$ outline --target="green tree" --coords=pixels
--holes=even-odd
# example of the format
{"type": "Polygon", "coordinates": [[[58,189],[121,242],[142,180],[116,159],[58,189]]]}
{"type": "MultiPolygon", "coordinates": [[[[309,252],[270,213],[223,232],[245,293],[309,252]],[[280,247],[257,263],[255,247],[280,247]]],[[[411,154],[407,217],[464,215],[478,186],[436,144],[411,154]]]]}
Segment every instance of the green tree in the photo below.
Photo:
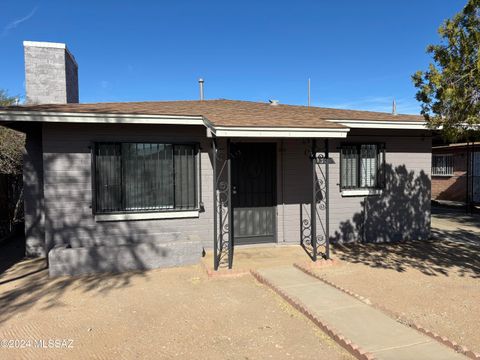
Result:
{"type": "MultiPolygon", "coordinates": [[[[21,174],[22,166],[22,155],[25,139],[23,134],[0,125],[0,174],[21,174]]],[[[7,106],[15,104],[17,102],[17,98],[8,95],[6,91],[0,89],[0,106],[7,106]]]]}
{"type": "Polygon", "coordinates": [[[412,77],[414,84],[417,89],[416,98],[422,105],[422,113],[432,129],[442,127],[443,135],[450,140],[455,140],[476,134],[479,130],[475,130],[480,123],[480,0],[469,0],[465,7],[451,19],[447,19],[440,27],[438,31],[441,38],[440,44],[427,46],[427,52],[432,54],[433,62],[426,71],[417,71],[412,77]]]}
{"type": "Polygon", "coordinates": [[[17,99],[16,97],[10,96],[8,94],[5,90],[0,89],[0,106],[8,106],[13,105],[16,103],[17,99]]]}
{"type": "MultiPolygon", "coordinates": [[[[4,183],[8,184],[9,192],[0,194],[0,200],[6,201],[7,217],[6,221],[0,221],[0,234],[5,234],[13,231],[14,225],[22,220],[23,216],[23,194],[22,167],[23,150],[25,142],[25,135],[0,125],[0,175],[4,183]]],[[[0,89],[0,106],[9,106],[17,103],[17,98],[8,95],[6,91],[0,89]]]]}

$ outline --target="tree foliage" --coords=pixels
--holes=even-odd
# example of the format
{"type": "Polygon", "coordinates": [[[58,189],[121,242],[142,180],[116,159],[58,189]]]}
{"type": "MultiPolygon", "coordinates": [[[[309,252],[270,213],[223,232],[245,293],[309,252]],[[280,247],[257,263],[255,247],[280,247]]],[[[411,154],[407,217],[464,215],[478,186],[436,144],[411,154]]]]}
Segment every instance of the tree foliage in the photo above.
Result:
{"type": "Polygon", "coordinates": [[[427,52],[431,54],[434,60],[426,71],[417,71],[412,77],[415,86],[418,90],[416,96],[417,100],[421,102],[422,113],[431,127],[436,128],[442,127],[444,136],[451,140],[455,140],[461,137],[465,137],[473,132],[478,134],[478,131],[473,131],[480,123],[480,0],[469,0],[465,8],[451,19],[447,19],[440,27],[438,31],[441,38],[441,43],[437,45],[431,45],[427,47],[427,52]]]}
{"type": "MultiPolygon", "coordinates": [[[[22,169],[22,153],[25,140],[24,135],[16,131],[0,126],[0,173],[7,174],[20,174],[22,169]]],[[[6,106],[16,104],[16,98],[8,95],[5,91],[0,89],[0,106],[6,106]]]]}
{"type": "Polygon", "coordinates": [[[17,99],[16,97],[10,96],[8,94],[5,90],[0,89],[0,106],[8,106],[12,105],[16,103],[17,99]]]}

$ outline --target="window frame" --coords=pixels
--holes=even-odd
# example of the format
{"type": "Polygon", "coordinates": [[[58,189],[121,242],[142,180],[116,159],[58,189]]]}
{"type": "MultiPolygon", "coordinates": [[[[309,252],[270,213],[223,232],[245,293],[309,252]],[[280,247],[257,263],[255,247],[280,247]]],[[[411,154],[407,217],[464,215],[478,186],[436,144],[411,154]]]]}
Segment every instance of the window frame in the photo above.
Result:
{"type": "MultiPolygon", "coordinates": [[[[201,198],[202,194],[201,187],[201,149],[199,141],[178,141],[164,140],[152,141],[130,140],[126,141],[122,140],[117,141],[109,140],[96,140],[91,142],[89,147],[91,154],[91,186],[92,192],[91,207],[93,216],[98,216],[138,214],[173,213],[182,213],[199,212],[203,203],[201,198]],[[193,146],[194,150],[194,208],[176,208],[174,203],[174,208],[157,209],[135,210],[105,211],[98,211],[97,206],[97,175],[96,150],[98,145],[112,145],[119,144],[121,148],[123,144],[157,144],[177,146],[193,146]]],[[[174,187],[173,185],[174,198],[175,200],[175,172],[173,178],[174,187]]],[[[122,192],[121,197],[124,198],[124,189],[122,183],[122,192]]],[[[123,157],[122,164],[121,176],[123,176],[123,157]]],[[[175,162],[175,157],[172,161],[175,162]]]]}
{"type": "Polygon", "coordinates": [[[432,154],[432,158],[431,175],[437,177],[450,177],[454,176],[454,154],[450,153],[441,153],[439,154],[432,154]],[[450,158],[451,160],[451,173],[442,173],[444,174],[436,173],[434,170],[434,157],[441,157],[450,158]]]}
{"type": "MultiPolygon", "coordinates": [[[[340,144],[339,151],[339,155],[340,159],[339,163],[340,167],[339,172],[339,183],[340,191],[368,191],[383,190],[385,187],[385,174],[384,170],[386,161],[386,146],[384,142],[344,142],[340,144]],[[377,147],[377,155],[376,153],[377,163],[376,186],[361,186],[361,146],[376,145],[377,147]],[[356,175],[357,187],[349,186],[345,186],[342,182],[343,161],[342,150],[346,147],[355,147],[357,152],[356,175]],[[380,155],[382,155],[380,164],[380,155]]],[[[372,194],[376,194],[374,191],[372,194]]]]}

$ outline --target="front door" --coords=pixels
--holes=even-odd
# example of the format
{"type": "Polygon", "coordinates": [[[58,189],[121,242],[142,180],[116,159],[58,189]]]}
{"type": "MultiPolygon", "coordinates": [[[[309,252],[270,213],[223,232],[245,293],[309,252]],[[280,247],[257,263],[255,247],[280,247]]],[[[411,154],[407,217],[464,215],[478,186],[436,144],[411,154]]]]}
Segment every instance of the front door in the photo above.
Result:
{"type": "Polygon", "coordinates": [[[276,143],[237,143],[232,145],[233,154],[232,169],[232,198],[234,229],[234,245],[275,242],[276,218],[276,143]]]}

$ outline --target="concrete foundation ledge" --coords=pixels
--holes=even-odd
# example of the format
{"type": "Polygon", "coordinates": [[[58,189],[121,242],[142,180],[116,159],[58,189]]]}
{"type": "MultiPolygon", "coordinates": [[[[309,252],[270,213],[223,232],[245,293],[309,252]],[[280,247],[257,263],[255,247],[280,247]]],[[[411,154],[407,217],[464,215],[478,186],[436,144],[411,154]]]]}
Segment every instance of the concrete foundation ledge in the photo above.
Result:
{"type": "Polygon", "coordinates": [[[172,242],[156,241],[124,245],[112,246],[100,246],[90,247],[68,248],[64,246],[55,247],[48,253],[49,265],[49,274],[51,277],[68,275],[76,275],[109,272],[115,273],[136,270],[144,270],[194,264],[199,262],[202,255],[202,247],[200,239],[189,238],[183,241],[179,240],[172,242]]]}

